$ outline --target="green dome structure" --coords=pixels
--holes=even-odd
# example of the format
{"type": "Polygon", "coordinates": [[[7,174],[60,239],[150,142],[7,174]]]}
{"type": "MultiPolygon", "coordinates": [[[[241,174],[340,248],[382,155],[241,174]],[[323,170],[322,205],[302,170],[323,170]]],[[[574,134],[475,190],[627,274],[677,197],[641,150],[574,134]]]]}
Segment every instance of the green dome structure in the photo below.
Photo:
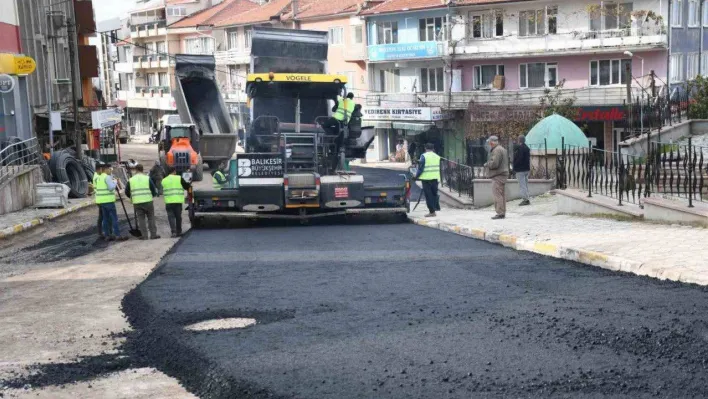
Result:
{"type": "Polygon", "coordinates": [[[532,149],[544,149],[544,139],[546,139],[548,150],[562,150],[562,145],[587,148],[589,146],[588,139],[579,127],[565,117],[555,114],[547,117],[538,122],[526,135],[526,144],[532,149]]]}

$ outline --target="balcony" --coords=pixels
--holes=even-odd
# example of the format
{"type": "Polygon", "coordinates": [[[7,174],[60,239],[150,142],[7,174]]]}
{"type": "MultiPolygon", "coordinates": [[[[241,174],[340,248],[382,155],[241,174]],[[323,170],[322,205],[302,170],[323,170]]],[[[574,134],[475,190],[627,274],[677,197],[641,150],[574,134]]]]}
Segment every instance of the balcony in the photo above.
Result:
{"type": "Polygon", "coordinates": [[[137,69],[160,68],[165,68],[169,67],[170,63],[169,56],[165,55],[143,55],[139,56],[133,56],[133,68],[137,69]]]}
{"type": "MultiPolygon", "coordinates": [[[[425,107],[436,106],[451,110],[466,110],[471,101],[486,105],[506,105],[539,106],[541,97],[545,94],[544,89],[527,89],[523,90],[489,90],[467,91],[448,93],[443,92],[427,93],[386,93],[366,94],[366,106],[401,107],[425,107]]],[[[578,89],[564,89],[560,98],[570,98],[575,97],[575,105],[582,106],[596,106],[619,105],[623,104],[627,97],[626,87],[612,86],[608,87],[589,87],[578,89]]],[[[632,90],[634,98],[640,95],[640,89],[634,86],[632,90]]]]}
{"type": "Polygon", "coordinates": [[[364,61],[367,59],[367,47],[363,44],[355,44],[345,50],[343,55],[344,60],[349,62],[364,61]]]}
{"type": "Polygon", "coordinates": [[[567,33],[528,37],[513,36],[495,39],[469,39],[466,44],[457,46],[455,52],[457,57],[464,59],[487,58],[506,58],[532,55],[561,54],[565,53],[574,54],[586,52],[611,52],[660,48],[668,48],[667,35],[659,29],[646,29],[642,30],[631,28],[624,29],[601,31],[582,31],[567,33]]]}
{"type": "Polygon", "coordinates": [[[131,38],[141,38],[157,36],[163,36],[167,34],[166,21],[164,20],[159,20],[146,23],[138,24],[131,26],[131,38]]]}
{"type": "Polygon", "coordinates": [[[224,51],[217,51],[214,53],[216,65],[229,65],[250,64],[251,57],[250,56],[250,48],[248,49],[232,49],[224,51]]]}
{"type": "Polygon", "coordinates": [[[121,101],[126,101],[130,99],[135,97],[135,91],[133,90],[119,90],[117,93],[117,99],[121,101]]]}
{"type": "Polygon", "coordinates": [[[164,98],[171,97],[171,90],[169,86],[136,86],[135,89],[136,97],[141,98],[152,98],[159,97],[164,98]]]}
{"type": "Polygon", "coordinates": [[[133,62],[119,62],[115,64],[115,71],[119,73],[131,73],[133,72],[134,64],[133,62]]]}

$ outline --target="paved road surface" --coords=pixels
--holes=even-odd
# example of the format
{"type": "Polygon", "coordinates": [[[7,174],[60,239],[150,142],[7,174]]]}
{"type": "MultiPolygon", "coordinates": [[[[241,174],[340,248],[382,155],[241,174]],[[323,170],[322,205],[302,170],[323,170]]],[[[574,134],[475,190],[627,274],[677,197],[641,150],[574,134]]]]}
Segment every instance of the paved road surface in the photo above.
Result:
{"type": "Polygon", "coordinates": [[[611,272],[513,250],[410,224],[365,225],[357,224],[191,231],[166,259],[162,267],[124,299],[124,312],[143,333],[140,351],[196,393],[204,397],[393,398],[546,397],[706,397],[708,292],[704,289],[611,272]],[[180,326],[212,317],[254,317],[259,324],[245,329],[213,332],[186,332],[180,326]]]}

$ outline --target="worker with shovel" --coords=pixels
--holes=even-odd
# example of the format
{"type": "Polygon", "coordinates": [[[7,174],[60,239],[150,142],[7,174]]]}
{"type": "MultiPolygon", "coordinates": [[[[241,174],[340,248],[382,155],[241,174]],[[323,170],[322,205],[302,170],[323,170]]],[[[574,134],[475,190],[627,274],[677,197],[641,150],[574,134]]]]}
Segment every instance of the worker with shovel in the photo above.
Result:
{"type": "Polygon", "coordinates": [[[151,239],[159,239],[160,237],[157,233],[153,197],[159,196],[158,191],[151,179],[143,173],[144,169],[140,163],[135,166],[136,174],[129,179],[129,183],[125,191],[126,196],[130,198],[135,211],[138,227],[141,232],[141,240],[148,240],[148,227],[151,239]]]}
{"type": "Polygon", "coordinates": [[[100,176],[96,180],[96,202],[99,206],[101,210],[103,222],[103,233],[106,241],[124,241],[129,238],[126,236],[121,236],[118,221],[117,211],[115,203],[116,199],[116,194],[118,190],[118,185],[111,175],[112,169],[110,165],[105,165],[100,176]]]}

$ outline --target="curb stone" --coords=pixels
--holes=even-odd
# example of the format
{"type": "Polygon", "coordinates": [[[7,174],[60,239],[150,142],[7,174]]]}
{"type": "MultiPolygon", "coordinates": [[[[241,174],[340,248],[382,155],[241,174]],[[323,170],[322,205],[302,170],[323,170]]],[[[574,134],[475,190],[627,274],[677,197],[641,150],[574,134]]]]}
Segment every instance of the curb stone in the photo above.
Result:
{"type": "Polygon", "coordinates": [[[415,217],[408,215],[409,220],[415,224],[457,234],[471,238],[485,241],[520,251],[525,251],[576,262],[609,270],[624,272],[660,279],[700,285],[708,285],[708,275],[702,274],[686,268],[672,268],[652,267],[639,261],[580,248],[567,247],[548,241],[538,241],[512,235],[486,231],[481,229],[415,217]]]}
{"type": "Polygon", "coordinates": [[[28,221],[8,227],[0,231],[0,240],[5,239],[9,237],[31,229],[40,225],[47,221],[55,219],[70,213],[72,213],[92,205],[94,204],[94,200],[88,200],[63,209],[58,210],[41,217],[32,219],[28,221]]]}

